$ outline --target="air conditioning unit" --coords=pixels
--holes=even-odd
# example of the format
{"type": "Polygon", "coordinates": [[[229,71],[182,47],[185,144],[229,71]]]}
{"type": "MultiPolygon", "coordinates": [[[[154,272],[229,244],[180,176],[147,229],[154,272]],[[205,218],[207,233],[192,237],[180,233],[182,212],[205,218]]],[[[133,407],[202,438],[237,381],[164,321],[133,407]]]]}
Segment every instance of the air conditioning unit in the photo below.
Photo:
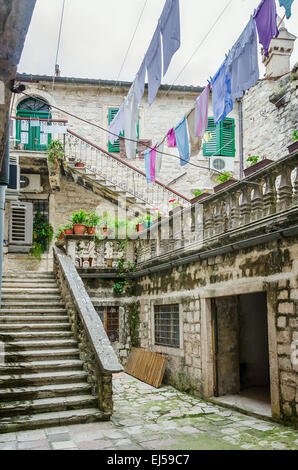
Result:
{"type": "Polygon", "coordinates": [[[38,174],[21,174],[20,179],[20,187],[22,194],[23,192],[38,193],[43,192],[43,188],[41,185],[41,176],[38,174]]]}
{"type": "Polygon", "coordinates": [[[222,172],[234,172],[234,158],[232,157],[212,156],[214,157],[210,157],[209,161],[209,165],[210,169],[222,172]]]}
{"type": "Polygon", "coordinates": [[[20,173],[19,158],[16,156],[10,156],[9,161],[9,183],[7,188],[9,193],[15,193],[19,192],[20,188],[20,173]]]}

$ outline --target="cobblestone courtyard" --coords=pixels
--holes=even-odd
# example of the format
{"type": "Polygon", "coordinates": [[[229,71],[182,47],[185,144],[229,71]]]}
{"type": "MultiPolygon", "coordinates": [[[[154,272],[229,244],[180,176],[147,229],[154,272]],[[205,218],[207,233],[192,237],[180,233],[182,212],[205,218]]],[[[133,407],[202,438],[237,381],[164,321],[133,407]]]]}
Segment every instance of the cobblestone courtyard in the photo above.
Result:
{"type": "Polygon", "coordinates": [[[215,450],[242,449],[261,450],[298,449],[298,433],[292,428],[250,417],[235,411],[228,410],[205,402],[180,392],[169,386],[156,389],[137,380],[121,372],[114,377],[114,389],[115,411],[111,422],[102,422],[67,426],[4,434],[0,434],[0,450],[20,450],[31,449],[41,450],[76,449],[89,450],[93,449],[118,450],[188,450],[192,449],[205,450],[215,450]]]}

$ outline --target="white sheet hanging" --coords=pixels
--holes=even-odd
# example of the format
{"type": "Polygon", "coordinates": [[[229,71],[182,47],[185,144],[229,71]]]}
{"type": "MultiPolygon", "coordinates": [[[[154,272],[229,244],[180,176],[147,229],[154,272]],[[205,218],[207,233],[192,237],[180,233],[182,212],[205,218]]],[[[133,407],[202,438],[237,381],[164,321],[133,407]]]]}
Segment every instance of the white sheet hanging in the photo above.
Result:
{"type": "Polygon", "coordinates": [[[138,92],[137,76],[129,91],[124,103],[124,135],[126,139],[125,144],[126,154],[128,159],[136,158],[137,142],[137,134],[138,112],[138,101],[137,90],[138,92]],[[126,140],[130,138],[132,140],[126,140]]]}

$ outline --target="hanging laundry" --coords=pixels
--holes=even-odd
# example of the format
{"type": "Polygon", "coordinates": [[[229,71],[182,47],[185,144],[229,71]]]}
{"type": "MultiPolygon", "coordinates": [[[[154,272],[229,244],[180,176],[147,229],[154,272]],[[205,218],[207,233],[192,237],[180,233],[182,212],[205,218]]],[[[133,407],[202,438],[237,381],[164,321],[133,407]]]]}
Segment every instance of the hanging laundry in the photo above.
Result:
{"type": "Polygon", "coordinates": [[[161,170],[162,160],[164,148],[164,139],[160,142],[162,143],[157,144],[156,149],[156,155],[155,172],[155,176],[157,179],[160,174],[161,170]]]}
{"type": "Polygon", "coordinates": [[[155,182],[156,172],[156,150],[157,146],[155,146],[150,152],[150,172],[151,182],[155,182]]]}
{"type": "Polygon", "coordinates": [[[137,146],[137,134],[138,112],[137,85],[137,77],[133,83],[129,91],[124,103],[124,132],[126,140],[125,139],[125,146],[127,158],[130,159],[135,158],[136,154],[137,146]],[[128,141],[127,139],[132,139],[128,141]]]}
{"type": "Polygon", "coordinates": [[[145,60],[143,60],[143,61],[140,68],[138,73],[137,74],[137,97],[138,103],[140,102],[143,96],[144,92],[145,85],[145,81],[146,67],[145,60]]]}
{"type": "Polygon", "coordinates": [[[187,128],[186,118],[184,117],[178,124],[175,128],[175,133],[177,145],[179,151],[180,159],[180,164],[181,166],[185,166],[189,161],[190,157],[190,152],[188,135],[187,128]]]}
{"type": "Polygon", "coordinates": [[[176,147],[177,143],[176,144],[175,132],[174,128],[172,128],[168,131],[167,135],[168,147],[176,147]]]}
{"type": "Polygon", "coordinates": [[[166,0],[164,8],[159,20],[160,29],[163,37],[163,75],[165,75],[167,71],[170,64],[172,58],[175,53],[180,47],[180,15],[179,0],[166,0]]]}
{"type": "Polygon", "coordinates": [[[202,139],[200,138],[202,137],[197,137],[195,134],[195,107],[189,114],[187,118],[187,123],[189,136],[190,148],[191,146],[190,156],[192,157],[200,152],[202,139]]]}
{"type": "Polygon", "coordinates": [[[124,129],[124,102],[119,109],[118,112],[109,126],[109,140],[113,145],[115,142],[118,138],[120,134],[124,129]]]}
{"type": "Polygon", "coordinates": [[[195,110],[195,136],[203,136],[208,126],[208,112],[209,100],[210,88],[210,84],[208,84],[205,88],[201,95],[196,99],[195,110]]]}
{"type": "Polygon", "coordinates": [[[144,152],[144,156],[145,168],[147,184],[151,182],[151,161],[150,154],[151,150],[147,150],[144,152]]]}
{"type": "Polygon", "coordinates": [[[233,109],[233,102],[231,94],[231,76],[227,72],[226,67],[228,56],[226,58],[222,65],[211,81],[212,85],[212,91],[213,111],[214,121],[216,125],[223,120],[233,109]]]}
{"type": "Polygon", "coordinates": [[[279,0],[279,2],[280,6],[285,8],[286,16],[286,17],[288,20],[291,16],[291,10],[292,4],[294,0],[279,0]]]}
{"type": "Polygon", "coordinates": [[[161,51],[161,45],[160,26],[158,25],[156,29],[149,47],[145,57],[145,61],[147,69],[148,75],[148,100],[150,106],[154,100],[159,88],[161,81],[162,72],[161,51]]]}
{"type": "Polygon", "coordinates": [[[252,17],[251,19],[238,39],[232,48],[229,54],[226,67],[227,73],[231,78],[231,93],[233,101],[243,96],[243,92],[255,84],[259,78],[258,53],[258,47],[256,25],[252,17]]]}
{"type": "Polygon", "coordinates": [[[257,8],[254,13],[254,19],[256,23],[257,28],[259,37],[259,43],[263,45],[264,50],[264,54],[268,57],[269,53],[268,52],[270,44],[272,38],[277,37],[279,33],[277,26],[277,16],[275,0],[262,0],[262,1],[257,8]]]}

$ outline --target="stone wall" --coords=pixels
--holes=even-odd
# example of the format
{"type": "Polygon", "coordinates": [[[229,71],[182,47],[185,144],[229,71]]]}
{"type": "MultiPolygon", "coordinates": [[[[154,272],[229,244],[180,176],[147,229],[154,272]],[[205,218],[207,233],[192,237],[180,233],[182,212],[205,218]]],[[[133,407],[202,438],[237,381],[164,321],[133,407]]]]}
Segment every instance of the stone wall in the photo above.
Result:
{"type": "Polygon", "coordinates": [[[206,331],[211,328],[206,312],[211,305],[211,299],[257,292],[267,292],[267,309],[272,407],[274,417],[297,421],[297,374],[298,370],[297,351],[297,308],[298,250],[297,237],[278,242],[272,242],[225,255],[213,257],[203,260],[139,278],[137,284],[137,298],[140,302],[140,346],[147,349],[168,354],[168,363],[165,380],[178,388],[197,394],[207,396],[213,396],[212,337],[206,337],[206,331]],[[179,349],[154,345],[154,334],[153,319],[154,305],[173,304],[180,304],[180,330],[181,340],[179,349]]]}
{"type": "Polygon", "coordinates": [[[249,153],[274,160],[277,160],[288,153],[287,146],[292,143],[292,135],[298,124],[298,64],[296,64],[290,73],[279,79],[273,80],[261,80],[253,87],[245,93],[243,100],[243,133],[244,159],[245,161],[249,153]]]}

